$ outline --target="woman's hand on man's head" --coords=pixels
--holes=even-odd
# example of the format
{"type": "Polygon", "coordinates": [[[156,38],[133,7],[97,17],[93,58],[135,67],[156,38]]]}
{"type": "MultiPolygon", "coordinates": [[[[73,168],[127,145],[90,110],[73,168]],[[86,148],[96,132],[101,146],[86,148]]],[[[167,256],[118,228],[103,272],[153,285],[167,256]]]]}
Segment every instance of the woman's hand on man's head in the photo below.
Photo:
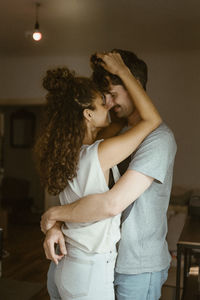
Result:
{"type": "Polygon", "coordinates": [[[103,61],[99,63],[101,64],[101,66],[107,71],[115,75],[121,76],[120,75],[120,73],[125,71],[129,71],[128,67],[125,64],[119,53],[115,52],[110,52],[108,53],[97,53],[97,55],[95,55],[103,61]]]}

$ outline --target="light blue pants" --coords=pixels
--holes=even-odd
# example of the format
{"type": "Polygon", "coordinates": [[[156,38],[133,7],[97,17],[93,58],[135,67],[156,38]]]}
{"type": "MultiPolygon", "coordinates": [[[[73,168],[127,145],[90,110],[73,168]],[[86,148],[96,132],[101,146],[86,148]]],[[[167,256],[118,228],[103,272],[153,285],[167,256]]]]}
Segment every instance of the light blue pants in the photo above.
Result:
{"type": "Polygon", "coordinates": [[[54,275],[55,273],[56,268],[56,264],[52,261],[51,261],[47,275],[47,289],[51,300],[61,300],[61,298],[59,292],[55,283],[54,275]]]}
{"type": "Polygon", "coordinates": [[[167,279],[168,275],[168,271],[169,267],[167,267],[167,268],[163,270],[158,272],[146,273],[132,275],[115,273],[115,282],[114,280],[115,287],[115,291],[116,299],[119,300],[159,300],[161,296],[161,290],[162,286],[167,279]]]}
{"type": "Polygon", "coordinates": [[[49,267],[47,286],[50,297],[51,300],[96,300],[115,300],[114,291],[114,287],[113,283],[114,279],[114,267],[117,254],[115,250],[105,254],[88,254],[74,247],[68,245],[67,250],[68,254],[61,260],[57,266],[52,262],[49,267]]]}

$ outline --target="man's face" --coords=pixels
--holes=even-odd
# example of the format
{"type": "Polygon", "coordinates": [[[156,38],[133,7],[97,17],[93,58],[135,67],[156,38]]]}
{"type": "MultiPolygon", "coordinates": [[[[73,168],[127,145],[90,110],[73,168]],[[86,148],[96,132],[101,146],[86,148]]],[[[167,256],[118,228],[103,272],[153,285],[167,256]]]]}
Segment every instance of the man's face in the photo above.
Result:
{"type": "Polygon", "coordinates": [[[130,116],[133,112],[135,108],[133,103],[130,97],[128,92],[124,88],[122,85],[114,85],[110,84],[110,93],[106,95],[106,103],[108,108],[113,110],[116,113],[117,117],[122,118],[122,117],[126,118],[130,116]]]}

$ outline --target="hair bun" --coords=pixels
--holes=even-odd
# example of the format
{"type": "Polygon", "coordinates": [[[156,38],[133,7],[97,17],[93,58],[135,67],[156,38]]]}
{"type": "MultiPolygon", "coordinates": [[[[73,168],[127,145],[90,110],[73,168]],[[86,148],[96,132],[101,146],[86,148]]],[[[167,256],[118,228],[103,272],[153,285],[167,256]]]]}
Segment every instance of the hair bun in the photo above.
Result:
{"type": "Polygon", "coordinates": [[[47,91],[52,92],[61,92],[61,91],[65,93],[73,84],[75,80],[75,72],[71,71],[67,68],[66,67],[64,68],[59,68],[47,71],[46,75],[43,80],[43,86],[47,91]]]}

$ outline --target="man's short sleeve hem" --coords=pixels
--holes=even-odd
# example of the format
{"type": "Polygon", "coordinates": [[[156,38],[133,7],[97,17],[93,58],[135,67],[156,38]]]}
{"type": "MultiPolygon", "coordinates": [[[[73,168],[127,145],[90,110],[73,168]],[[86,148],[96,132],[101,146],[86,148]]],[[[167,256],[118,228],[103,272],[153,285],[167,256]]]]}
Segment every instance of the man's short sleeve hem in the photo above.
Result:
{"type": "Polygon", "coordinates": [[[152,172],[149,170],[142,169],[138,167],[138,168],[133,166],[129,166],[128,169],[129,170],[133,170],[138,172],[142,174],[152,178],[156,181],[157,181],[157,183],[163,184],[164,182],[164,178],[165,180],[164,176],[159,175],[152,171],[152,172]]]}

